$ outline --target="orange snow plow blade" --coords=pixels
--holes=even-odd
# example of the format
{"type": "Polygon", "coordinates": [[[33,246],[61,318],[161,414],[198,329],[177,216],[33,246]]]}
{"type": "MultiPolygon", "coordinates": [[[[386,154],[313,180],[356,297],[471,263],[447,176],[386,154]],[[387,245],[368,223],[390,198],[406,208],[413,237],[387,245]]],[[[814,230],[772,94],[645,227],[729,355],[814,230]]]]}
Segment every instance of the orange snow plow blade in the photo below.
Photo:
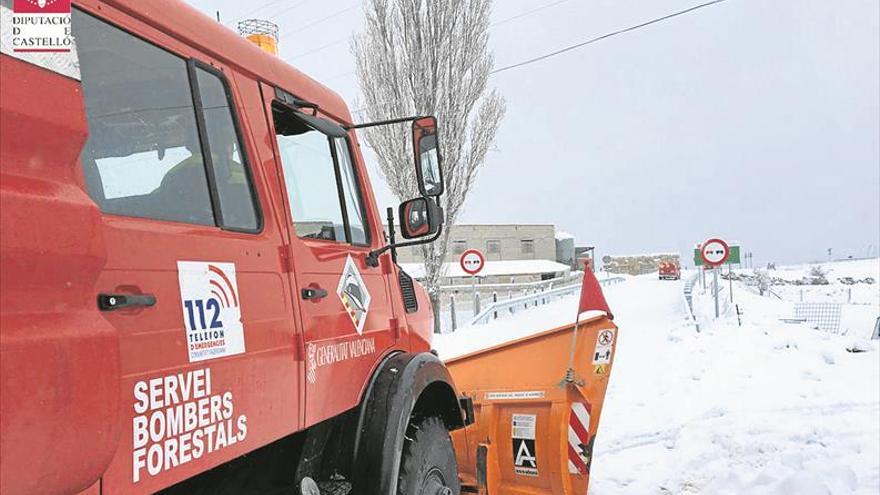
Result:
{"type": "Polygon", "coordinates": [[[464,493],[470,491],[486,495],[586,494],[593,446],[613,360],[618,329],[604,314],[580,322],[576,340],[573,376],[568,373],[573,325],[569,325],[446,361],[459,391],[473,400],[475,423],[452,433],[464,493]]]}

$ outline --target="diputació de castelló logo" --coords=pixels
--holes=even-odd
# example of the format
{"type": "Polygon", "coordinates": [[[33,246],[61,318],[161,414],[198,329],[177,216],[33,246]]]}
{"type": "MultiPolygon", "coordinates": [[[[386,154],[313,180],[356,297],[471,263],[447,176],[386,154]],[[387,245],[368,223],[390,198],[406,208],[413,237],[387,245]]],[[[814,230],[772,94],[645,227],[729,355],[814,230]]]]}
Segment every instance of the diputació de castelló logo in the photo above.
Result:
{"type": "Polygon", "coordinates": [[[73,47],[73,39],[71,27],[71,0],[14,0],[11,23],[12,47],[13,52],[52,52],[57,53],[70,52],[73,47]]]}

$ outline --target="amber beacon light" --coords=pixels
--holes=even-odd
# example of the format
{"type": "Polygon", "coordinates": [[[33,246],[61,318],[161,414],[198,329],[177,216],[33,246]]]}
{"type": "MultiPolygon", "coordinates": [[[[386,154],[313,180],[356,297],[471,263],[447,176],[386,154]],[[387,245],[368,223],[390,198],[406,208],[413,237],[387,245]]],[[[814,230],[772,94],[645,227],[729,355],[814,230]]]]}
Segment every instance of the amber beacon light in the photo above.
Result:
{"type": "Polygon", "coordinates": [[[278,25],[267,20],[255,19],[246,19],[238,23],[238,33],[265,51],[273,55],[277,55],[278,51],[279,30],[278,25]]]}

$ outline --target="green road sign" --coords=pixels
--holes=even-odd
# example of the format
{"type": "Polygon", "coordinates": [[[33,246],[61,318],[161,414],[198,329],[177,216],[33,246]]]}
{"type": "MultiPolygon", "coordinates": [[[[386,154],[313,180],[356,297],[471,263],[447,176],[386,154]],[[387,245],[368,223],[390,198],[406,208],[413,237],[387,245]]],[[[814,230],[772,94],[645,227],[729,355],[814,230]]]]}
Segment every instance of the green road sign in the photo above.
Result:
{"type": "MultiPolygon", "coordinates": [[[[724,264],[740,264],[740,246],[736,245],[730,245],[730,255],[728,259],[724,264]]],[[[700,254],[700,250],[695,248],[694,251],[694,262],[695,266],[702,266],[704,263],[701,255],[700,254]]]]}

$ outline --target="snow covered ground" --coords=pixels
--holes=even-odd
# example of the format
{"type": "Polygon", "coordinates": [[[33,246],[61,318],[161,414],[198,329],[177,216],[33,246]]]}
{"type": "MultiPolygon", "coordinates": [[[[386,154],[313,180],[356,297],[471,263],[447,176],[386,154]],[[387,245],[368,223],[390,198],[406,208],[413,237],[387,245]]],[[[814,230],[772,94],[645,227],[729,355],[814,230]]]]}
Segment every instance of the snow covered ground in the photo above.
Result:
{"type": "MultiPolygon", "coordinates": [[[[766,271],[770,277],[792,282],[800,280],[809,275],[810,271],[813,267],[819,267],[826,275],[829,285],[800,286],[796,285],[776,285],[772,287],[772,291],[787,301],[831,302],[874,305],[878,304],[878,284],[880,284],[880,262],[876,259],[852,260],[801,265],[781,266],[775,270],[766,271]],[[843,284],[840,279],[853,278],[851,285],[843,284]],[[873,283],[866,283],[867,278],[873,279],[873,283]]],[[[748,269],[733,270],[743,274],[752,274],[754,270],[748,269]]]]}
{"type": "MultiPolygon", "coordinates": [[[[716,321],[707,313],[712,304],[708,296],[695,291],[695,304],[703,316],[699,333],[690,319],[682,295],[683,282],[659,281],[649,274],[606,289],[606,294],[620,328],[616,359],[595,448],[590,494],[827,494],[877,494],[880,490],[880,352],[876,341],[868,341],[874,319],[862,318],[844,335],[827,334],[802,325],[785,324],[778,319],[789,315],[791,302],[756,295],[737,282],[733,294],[743,313],[741,327],[732,309],[716,321]],[[855,344],[869,352],[847,352],[855,344]]],[[[568,322],[576,312],[575,296],[483,326],[464,328],[454,334],[440,336],[435,345],[444,358],[568,322]]],[[[874,284],[874,296],[863,301],[868,316],[880,314],[880,286],[874,284]]],[[[880,261],[874,260],[856,269],[855,277],[876,276],[880,261]]]]}

